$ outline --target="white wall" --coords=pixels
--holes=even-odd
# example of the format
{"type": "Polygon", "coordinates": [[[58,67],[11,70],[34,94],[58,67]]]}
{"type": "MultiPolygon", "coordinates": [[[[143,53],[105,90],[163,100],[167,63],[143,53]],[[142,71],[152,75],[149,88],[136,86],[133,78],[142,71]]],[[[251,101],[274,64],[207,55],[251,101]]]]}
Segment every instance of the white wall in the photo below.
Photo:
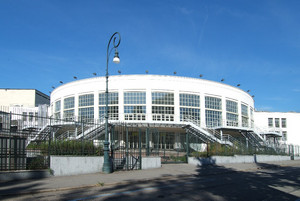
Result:
{"type": "Polygon", "coordinates": [[[35,90],[29,90],[23,89],[25,90],[19,89],[0,89],[0,97],[1,97],[0,101],[0,105],[3,106],[11,106],[18,105],[26,107],[35,107],[35,90]]]}

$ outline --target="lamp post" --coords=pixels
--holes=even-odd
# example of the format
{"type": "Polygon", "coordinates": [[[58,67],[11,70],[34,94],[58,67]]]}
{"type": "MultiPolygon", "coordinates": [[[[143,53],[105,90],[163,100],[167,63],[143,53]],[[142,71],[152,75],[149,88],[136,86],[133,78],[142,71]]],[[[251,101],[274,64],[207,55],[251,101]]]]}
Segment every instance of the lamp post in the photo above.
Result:
{"type": "Polygon", "coordinates": [[[106,72],[106,82],[105,101],[106,104],[105,109],[105,132],[104,151],[104,155],[103,172],[106,173],[111,173],[112,171],[112,165],[109,156],[109,150],[108,131],[108,87],[108,79],[109,75],[108,74],[108,70],[109,56],[112,50],[115,49],[115,54],[113,60],[113,62],[118,64],[120,61],[118,54],[117,47],[119,46],[121,39],[120,33],[116,32],[111,36],[107,48],[107,53],[106,72]],[[110,50],[110,44],[112,40],[113,38],[113,46],[110,50]],[[118,40],[116,44],[116,39],[117,39],[116,35],[118,35],[118,40]]]}

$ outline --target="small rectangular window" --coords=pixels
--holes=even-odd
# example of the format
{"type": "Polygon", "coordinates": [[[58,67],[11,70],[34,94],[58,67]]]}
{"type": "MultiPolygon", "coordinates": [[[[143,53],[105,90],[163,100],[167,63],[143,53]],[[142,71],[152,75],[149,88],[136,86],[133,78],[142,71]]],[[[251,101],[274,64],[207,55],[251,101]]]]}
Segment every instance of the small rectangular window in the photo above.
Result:
{"type": "Polygon", "coordinates": [[[286,128],[286,118],[282,118],[281,120],[281,124],[282,128],[286,128]]]}
{"type": "Polygon", "coordinates": [[[284,131],[282,133],[282,141],[287,141],[287,133],[288,132],[284,131]]]}
{"type": "Polygon", "coordinates": [[[275,127],[277,128],[281,127],[280,126],[279,118],[275,118],[275,127]]]}
{"type": "Polygon", "coordinates": [[[273,118],[268,118],[268,125],[269,127],[273,127],[273,118]]]}

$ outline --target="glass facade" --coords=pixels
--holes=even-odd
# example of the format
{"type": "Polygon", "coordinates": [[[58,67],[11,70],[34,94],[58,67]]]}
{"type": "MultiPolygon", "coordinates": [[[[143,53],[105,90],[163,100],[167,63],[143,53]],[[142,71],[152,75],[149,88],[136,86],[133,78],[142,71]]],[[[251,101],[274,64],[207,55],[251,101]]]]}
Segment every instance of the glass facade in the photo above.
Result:
{"type": "Polygon", "coordinates": [[[65,98],[64,101],[64,110],[70,109],[74,108],[74,97],[68,97],[70,98],[65,98]]]}
{"type": "Polygon", "coordinates": [[[79,108],[79,115],[80,119],[78,120],[85,122],[89,122],[93,121],[94,117],[94,107],[87,107],[83,108],[79,108]]]}
{"type": "Polygon", "coordinates": [[[200,126],[200,97],[199,95],[189,94],[180,94],[180,121],[186,121],[194,123],[200,126]]]}
{"type": "Polygon", "coordinates": [[[56,119],[60,119],[60,116],[61,112],[60,114],[61,106],[61,100],[57,101],[56,100],[55,105],[54,118],[56,119]]]}
{"type": "Polygon", "coordinates": [[[205,99],[205,108],[207,109],[222,110],[222,103],[221,98],[212,97],[206,96],[205,99]]]}
{"type": "Polygon", "coordinates": [[[74,105],[75,107],[74,97],[67,97],[69,98],[65,98],[64,101],[64,107],[63,118],[67,120],[73,120],[75,115],[74,112],[74,105]]]}
{"type": "Polygon", "coordinates": [[[174,95],[173,93],[163,92],[152,92],[152,104],[159,105],[174,105],[174,95]]]}
{"type": "Polygon", "coordinates": [[[152,92],[152,120],[155,121],[174,121],[174,95],[173,93],[163,92],[152,92]],[[165,105],[169,105],[170,106],[165,106],[165,105]]]}
{"type": "Polygon", "coordinates": [[[174,121],[174,107],[160,106],[152,106],[152,115],[153,121],[174,121]]]}
{"type": "Polygon", "coordinates": [[[125,120],[146,120],[146,92],[124,92],[124,116],[125,120]]]}
{"type": "Polygon", "coordinates": [[[94,117],[94,94],[88,94],[84,95],[80,95],[79,98],[79,105],[78,112],[79,120],[81,121],[90,122],[88,121],[93,121],[94,117]]]}
{"type": "Polygon", "coordinates": [[[209,127],[215,127],[222,126],[222,103],[221,98],[212,97],[206,96],[205,99],[205,114],[206,126],[209,127]]]}
{"type": "Polygon", "coordinates": [[[220,111],[206,110],[205,112],[206,122],[206,126],[209,127],[217,127],[223,125],[221,124],[222,122],[222,112],[220,111]]]}
{"type": "Polygon", "coordinates": [[[125,120],[146,120],[146,106],[124,106],[125,120]]]}
{"type": "Polygon", "coordinates": [[[196,125],[200,125],[200,109],[194,108],[190,108],[180,107],[180,121],[185,121],[195,123],[196,125]]]}
{"type": "Polygon", "coordinates": [[[146,92],[124,92],[124,104],[133,104],[137,105],[140,104],[145,105],[146,103],[146,92]]]}
{"type": "MultiPolygon", "coordinates": [[[[119,97],[118,92],[109,92],[108,95],[108,116],[109,120],[119,120],[119,105],[118,107],[119,101],[119,97]]],[[[105,117],[106,99],[106,93],[100,93],[99,96],[99,115],[100,119],[104,119],[105,117]]]]}
{"type": "MultiPolygon", "coordinates": [[[[119,103],[118,98],[118,93],[116,92],[112,92],[108,93],[108,105],[117,105],[119,103]]],[[[107,104],[105,102],[105,97],[106,99],[105,93],[100,93],[99,96],[99,105],[103,105],[107,104]]]]}
{"type": "Polygon", "coordinates": [[[200,97],[199,95],[189,94],[180,94],[180,106],[185,106],[196,107],[200,107],[200,97]]]}
{"type": "Polygon", "coordinates": [[[249,121],[248,110],[248,106],[244,104],[241,105],[242,119],[242,127],[248,127],[249,125],[249,121]]]}
{"type": "MultiPolygon", "coordinates": [[[[166,121],[191,122],[197,125],[211,128],[223,126],[236,127],[250,127],[254,126],[253,107],[251,101],[248,105],[247,99],[241,99],[240,101],[238,96],[222,96],[208,92],[191,89],[180,89],[175,91],[167,90],[158,91],[160,87],[156,87],[150,92],[151,88],[142,88],[138,92],[139,86],[130,88],[122,88],[119,95],[118,88],[113,88],[108,94],[108,114],[110,120],[141,121],[166,121]]],[[[104,119],[105,113],[106,93],[102,90],[98,95],[93,92],[76,96],[73,93],[68,96],[53,102],[51,107],[54,117],[73,120],[91,119],[100,118],[104,119]],[[76,114],[76,119],[74,118],[76,114]]],[[[273,117],[274,127],[281,126],[286,126],[286,118],[280,118],[275,122],[273,117]]]]}
{"type": "MultiPolygon", "coordinates": [[[[118,120],[119,118],[119,110],[118,106],[108,106],[108,116],[110,120],[118,120]]],[[[104,119],[105,117],[105,106],[101,106],[100,108],[99,106],[99,115],[100,119],[104,119]]]]}
{"type": "Polygon", "coordinates": [[[227,126],[231,126],[236,127],[238,126],[238,103],[234,101],[228,100],[226,100],[226,122],[227,126]]]}
{"type": "Polygon", "coordinates": [[[94,94],[87,94],[85,95],[80,95],[79,98],[79,107],[90,106],[94,106],[94,94]]]}
{"type": "Polygon", "coordinates": [[[250,107],[250,118],[251,124],[251,128],[254,128],[254,117],[253,113],[254,111],[252,107],[250,107]]]}

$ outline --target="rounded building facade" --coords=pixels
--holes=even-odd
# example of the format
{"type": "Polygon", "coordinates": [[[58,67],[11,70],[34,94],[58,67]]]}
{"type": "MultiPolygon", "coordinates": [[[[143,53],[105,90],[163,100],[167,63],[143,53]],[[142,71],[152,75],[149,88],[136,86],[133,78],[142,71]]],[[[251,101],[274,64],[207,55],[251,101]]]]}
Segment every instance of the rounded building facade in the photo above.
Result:
{"type": "MultiPolygon", "coordinates": [[[[253,128],[254,122],[253,116],[254,106],[254,100],[248,93],[238,88],[222,83],[201,79],[185,77],[156,75],[150,75],[124,75],[110,76],[108,84],[109,94],[108,99],[109,111],[109,121],[115,121],[128,122],[180,124],[183,122],[191,122],[201,127],[206,128],[226,127],[235,128],[253,128]]],[[[105,112],[105,99],[106,77],[94,77],[89,79],[78,80],[65,84],[55,89],[51,94],[51,114],[53,118],[62,119],[84,121],[94,121],[104,118],[105,112]]]]}

